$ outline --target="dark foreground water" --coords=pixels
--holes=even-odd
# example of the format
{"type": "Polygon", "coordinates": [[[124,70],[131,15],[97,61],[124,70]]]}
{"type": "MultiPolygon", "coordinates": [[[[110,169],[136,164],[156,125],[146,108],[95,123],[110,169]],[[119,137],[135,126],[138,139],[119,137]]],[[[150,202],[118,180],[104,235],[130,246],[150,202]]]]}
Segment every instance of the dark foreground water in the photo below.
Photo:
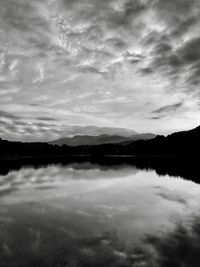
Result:
{"type": "Polygon", "coordinates": [[[129,266],[136,267],[187,267],[200,266],[200,185],[188,180],[167,176],[158,176],[155,171],[148,171],[140,170],[133,166],[126,166],[114,168],[101,168],[86,164],[75,165],[69,166],[53,165],[36,169],[32,168],[23,168],[18,171],[11,171],[6,175],[0,175],[0,267],[8,267],[80,267],[84,266],[121,267],[129,266]]]}

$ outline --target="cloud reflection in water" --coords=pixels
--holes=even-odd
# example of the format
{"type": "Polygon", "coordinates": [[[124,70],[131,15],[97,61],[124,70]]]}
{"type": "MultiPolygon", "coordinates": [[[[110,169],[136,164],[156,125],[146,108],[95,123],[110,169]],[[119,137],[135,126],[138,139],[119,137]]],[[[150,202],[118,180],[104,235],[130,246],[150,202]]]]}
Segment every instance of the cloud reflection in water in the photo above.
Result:
{"type": "Polygon", "coordinates": [[[0,232],[0,258],[3,266],[12,266],[13,261],[17,267],[26,266],[103,266],[149,266],[199,266],[200,260],[198,253],[200,246],[199,208],[200,198],[200,187],[195,183],[181,179],[175,179],[168,176],[162,179],[153,172],[139,171],[132,167],[126,168],[101,170],[97,168],[80,168],[53,166],[37,169],[28,168],[0,177],[0,221],[1,225],[0,232]]]}

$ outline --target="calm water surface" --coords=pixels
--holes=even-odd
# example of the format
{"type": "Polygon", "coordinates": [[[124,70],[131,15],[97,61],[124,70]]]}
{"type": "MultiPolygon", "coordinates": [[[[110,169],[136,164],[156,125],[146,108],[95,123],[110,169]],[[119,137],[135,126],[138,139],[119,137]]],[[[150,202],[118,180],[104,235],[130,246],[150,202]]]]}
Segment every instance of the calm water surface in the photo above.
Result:
{"type": "Polygon", "coordinates": [[[0,176],[0,267],[10,266],[21,267],[48,267],[109,266],[129,266],[138,267],[165,266],[169,267],[184,266],[200,266],[200,185],[178,178],[166,176],[159,176],[153,171],[142,171],[132,167],[105,169],[100,169],[94,166],[87,167],[87,164],[68,167],[54,165],[37,169],[29,168],[13,171],[4,176],[0,176]]]}

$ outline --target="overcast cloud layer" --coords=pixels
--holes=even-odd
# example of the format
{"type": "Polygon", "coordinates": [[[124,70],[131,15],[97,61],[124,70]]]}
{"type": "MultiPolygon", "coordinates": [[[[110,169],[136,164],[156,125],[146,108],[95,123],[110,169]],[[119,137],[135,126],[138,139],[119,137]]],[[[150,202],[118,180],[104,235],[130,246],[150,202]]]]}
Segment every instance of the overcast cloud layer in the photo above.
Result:
{"type": "Polygon", "coordinates": [[[81,128],[72,125],[85,126],[93,125],[101,127],[121,127],[133,129],[140,132],[166,133],[177,130],[191,128],[197,126],[200,120],[200,95],[199,91],[200,79],[200,0],[65,0],[0,0],[0,117],[0,134],[2,138],[22,140],[52,140],[61,136],[73,133],[80,134],[81,128]]]}

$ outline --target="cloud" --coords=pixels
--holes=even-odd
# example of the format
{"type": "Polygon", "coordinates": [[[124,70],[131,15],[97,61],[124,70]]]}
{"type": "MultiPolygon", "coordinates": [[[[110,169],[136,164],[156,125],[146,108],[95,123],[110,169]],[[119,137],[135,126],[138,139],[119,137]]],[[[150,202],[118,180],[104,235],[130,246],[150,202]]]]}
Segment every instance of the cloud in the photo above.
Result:
{"type": "Polygon", "coordinates": [[[160,197],[169,201],[173,201],[178,203],[179,204],[186,205],[186,207],[188,203],[187,202],[184,197],[177,195],[179,194],[174,194],[171,192],[166,190],[166,192],[162,190],[159,193],[158,191],[158,196],[160,196],[160,197]]]}
{"type": "Polygon", "coordinates": [[[21,44],[31,46],[34,50],[34,45],[41,45],[48,44],[49,25],[42,14],[40,14],[38,8],[42,6],[39,1],[29,1],[29,2],[21,0],[19,1],[9,0],[7,1],[1,0],[1,23],[3,31],[4,36],[6,37],[6,41],[10,44],[14,45],[14,41],[13,43],[8,40],[9,36],[15,37],[17,42],[15,42],[15,47],[12,52],[16,51],[20,44],[21,39],[23,36],[24,40],[21,44]]]}
{"type": "Polygon", "coordinates": [[[37,141],[41,140],[41,141],[45,140],[45,141],[53,139],[59,136],[63,129],[63,126],[55,124],[50,123],[50,121],[52,121],[56,122],[56,120],[54,119],[44,117],[34,119],[30,117],[26,117],[14,115],[13,114],[8,112],[0,111],[0,124],[1,138],[6,139],[13,140],[13,138],[22,141],[37,141]],[[37,122],[37,120],[43,122],[37,122]],[[47,136],[44,138],[45,134],[47,136]]]}
{"type": "Polygon", "coordinates": [[[193,217],[189,225],[185,225],[182,223],[177,223],[175,230],[167,234],[161,238],[157,237],[149,236],[146,239],[146,241],[156,252],[157,257],[154,257],[155,263],[159,263],[159,266],[171,266],[175,265],[180,266],[190,266],[197,267],[200,260],[198,251],[199,249],[200,233],[199,229],[200,229],[198,218],[193,217]]]}
{"type": "Polygon", "coordinates": [[[2,119],[6,118],[5,119],[17,120],[21,119],[21,117],[8,112],[0,111],[0,118],[2,119]]]}
{"type": "Polygon", "coordinates": [[[153,70],[154,74],[159,73],[166,80],[171,81],[171,86],[175,86],[180,90],[187,90],[188,93],[197,89],[195,87],[199,81],[197,72],[199,71],[198,67],[192,66],[196,62],[199,60],[198,45],[199,47],[199,35],[197,29],[200,25],[199,16],[200,9],[199,2],[194,0],[189,2],[184,0],[168,1],[166,2],[161,0],[154,3],[152,11],[157,17],[157,21],[154,25],[155,29],[147,34],[144,39],[144,44],[147,49],[150,49],[147,55],[148,59],[147,67],[152,70],[153,70]]]}
{"type": "Polygon", "coordinates": [[[188,32],[191,28],[197,24],[198,24],[198,16],[194,15],[191,15],[191,16],[183,20],[184,21],[179,23],[177,27],[175,27],[171,34],[172,37],[176,38],[177,36],[179,37],[183,35],[184,33],[188,33],[188,32]]]}
{"type": "Polygon", "coordinates": [[[47,117],[38,117],[37,120],[42,121],[58,121],[56,119],[47,117]]]}
{"type": "Polygon", "coordinates": [[[165,113],[163,114],[168,113],[174,111],[175,111],[181,107],[182,107],[183,103],[184,102],[180,102],[175,104],[164,106],[158,109],[153,111],[152,113],[156,114],[165,113]]]}
{"type": "Polygon", "coordinates": [[[148,117],[153,120],[158,120],[164,117],[165,116],[161,115],[160,116],[156,116],[148,117]]]}
{"type": "MultiPolygon", "coordinates": [[[[93,125],[132,128],[141,131],[154,131],[159,132],[160,124],[152,123],[150,117],[151,111],[159,109],[159,105],[164,106],[184,99],[186,105],[190,106],[187,112],[182,110],[182,115],[185,119],[184,128],[190,123],[194,126],[199,122],[193,115],[196,111],[195,105],[190,105],[192,99],[195,102],[199,97],[198,86],[200,79],[199,48],[200,5],[198,0],[187,1],[183,0],[101,0],[69,0],[49,1],[1,0],[0,20],[1,26],[0,57],[0,102],[2,111],[8,111],[20,117],[28,117],[32,118],[43,117],[59,120],[61,124],[76,124],[80,126],[93,125]],[[26,106],[26,114],[21,110],[26,106]],[[129,104],[125,101],[125,97],[129,99],[129,104]]],[[[165,115],[159,119],[165,126],[165,115]]],[[[181,118],[179,114],[175,114],[177,121],[181,118]]]]}

